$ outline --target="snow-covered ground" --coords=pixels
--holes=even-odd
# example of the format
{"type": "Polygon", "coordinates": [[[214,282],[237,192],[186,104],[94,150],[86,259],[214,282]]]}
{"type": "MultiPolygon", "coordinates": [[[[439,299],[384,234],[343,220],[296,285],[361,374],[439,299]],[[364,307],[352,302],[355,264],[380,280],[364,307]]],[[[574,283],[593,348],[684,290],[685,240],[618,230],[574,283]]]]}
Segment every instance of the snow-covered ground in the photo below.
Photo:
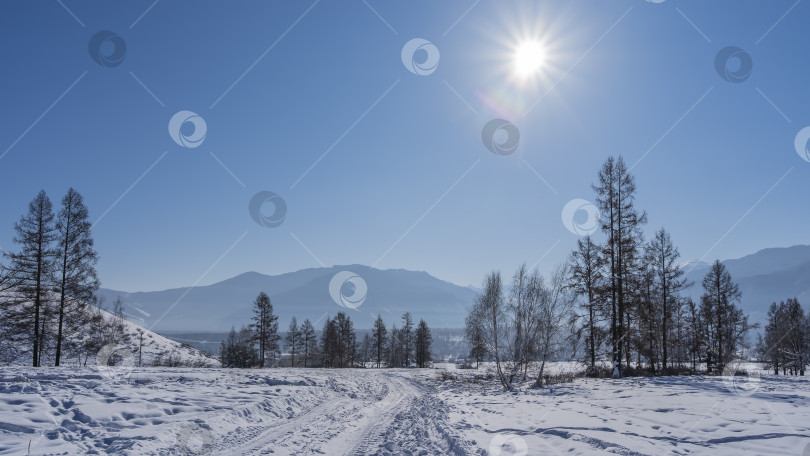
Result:
{"type": "Polygon", "coordinates": [[[511,449],[501,454],[543,455],[548,454],[699,455],[810,455],[810,379],[767,375],[744,377],[675,377],[610,379],[604,380],[582,379],[540,390],[519,389],[513,393],[504,393],[491,381],[483,384],[464,382],[474,379],[475,373],[468,371],[452,371],[460,379],[441,383],[437,395],[450,409],[449,415],[454,428],[464,430],[463,436],[496,455],[500,443],[511,449]]]}
{"type": "Polygon", "coordinates": [[[493,381],[481,381],[484,370],[453,370],[443,377],[444,368],[419,370],[355,369],[348,370],[288,369],[241,370],[189,368],[132,368],[122,366],[106,372],[85,368],[3,368],[0,372],[0,455],[33,454],[211,455],[290,454],[356,455],[369,454],[435,455],[455,454],[534,455],[547,454],[703,454],[712,455],[771,454],[802,455],[810,441],[810,385],[807,379],[768,376],[739,379],[708,377],[633,378],[618,380],[580,380],[539,390],[521,387],[514,393],[503,393],[493,381]]]}

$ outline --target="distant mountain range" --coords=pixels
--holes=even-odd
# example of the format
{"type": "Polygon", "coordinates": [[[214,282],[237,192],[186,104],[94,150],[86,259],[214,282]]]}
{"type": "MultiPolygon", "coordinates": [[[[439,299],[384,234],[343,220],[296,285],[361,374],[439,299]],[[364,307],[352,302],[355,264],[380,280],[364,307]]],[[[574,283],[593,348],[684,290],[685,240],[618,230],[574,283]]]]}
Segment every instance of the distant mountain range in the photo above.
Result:
{"type": "Polygon", "coordinates": [[[285,331],[290,318],[296,316],[299,322],[308,317],[319,328],[327,314],[333,316],[340,311],[348,312],[358,329],[370,329],[373,321],[379,313],[389,327],[393,322],[399,326],[403,312],[411,312],[415,320],[425,319],[431,327],[463,328],[466,311],[476,296],[476,290],[440,280],[427,273],[396,269],[382,270],[360,265],[349,265],[324,268],[313,268],[274,276],[249,272],[212,285],[147,292],[128,293],[105,289],[99,292],[108,307],[117,296],[121,297],[127,317],[138,324],[159,332],[218,332],[250,323],[253,301],[261,290],[268,294],[280,319],[280,330],[285,331]]]}
{"type": "MultiPolygon", "coordinates": [[[[296,316],[299,322],[308,317],[319,329],[325,317],[343,311],[349,313],[357,329],[368,329],[379,313],[389,326],[393,323],[399,325],[403,312],[410,312],[416,320],[424,318],[433,328],[463,328],[467,308],[472,304],[478,291],[472,287],[463,287],[436,278],[427,273],[398,269],[382,270],[360,265],[349,265],[324,268],[312,268],[274,276],[249,272],[212,285],[147,292],[128,293],[105,289],[99,290],[108,306],[117,296],[121,297],[129,319],[143,326],[161,332],[220,332],[249,323],[252,315],[252,303],[258,293],[264,291],[270,296],[276,313],[280,316],[280,330],[284,331],[291,317],[296,316]]],[[[751,315],[751,322],[764,322],[769,303],[795,297],[806,306],[810,303],[810,246],[802,245],[784,248],[769,248],[745,257],[724,262],[743,293],[742,308],[751,315]]],[[[709,263],[690,261],[681,266],[694,284],[687,294],[698,300],[702,292],[701,280],[710,267],[709,263]]]]}

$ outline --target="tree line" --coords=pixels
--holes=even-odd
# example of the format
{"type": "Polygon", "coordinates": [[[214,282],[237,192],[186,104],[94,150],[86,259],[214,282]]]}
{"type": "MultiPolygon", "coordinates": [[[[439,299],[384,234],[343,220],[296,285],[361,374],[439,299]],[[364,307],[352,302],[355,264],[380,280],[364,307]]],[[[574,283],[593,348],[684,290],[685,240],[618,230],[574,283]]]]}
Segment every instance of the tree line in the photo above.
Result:
{"type": "Polygon", "coordinates": [[[122,331],[122,327],[114,322],[105,321],[98,308],[90,305],[96,303],[95,293],[99,286],[95,266],[98,260],[92,237],[88,211],[80,194],[71,187],[61,200],[61,205],[57,213],[45,191],[40,191],[29,204],[27,211],[14,226],[14,250],[2,254],[9,264],[0,266],[0,300],[2,343],[2,354],[7,362],[29,355],[33,368],[48,364],[59,366],[68,355],[86,361],[90,353],[95,353],[107,341],[115,339],[122,331]]]}
{"type": "Polygon", "coordinates": [[[286,333],[282,336],[279,332],[278,317],[274,312],[272,302],[266,293],[260,292],[254,301],[252,323],[244,326],[237,332],[234,327],[220,346],[219,355],[222,366],[243,368],[277,366],[288,363],[293,367],[316,367],[335,368],[366,367],[370,365],[377,367],[429,367],[432,363],[430,350],[431,340],[430,330],[424,319],[415,327],[409,311],[402,315],[402,328],[398,330],[395,324],[389,332],[379,314],[370,334],[366,333],[359,342],[351,317],[344,312],[338,312],[336,316],[326,318],[318,338],[313,322],[306,318],[299,326],[296,316],[292,318],[286,333]],[[282,360],[282,350],[286,350],[287,358],[282,360]]]}
{"type": "Polygon", "coordinates": [[[768,364],[775,374],[780,374],[780,368],[783,375],[804,375],[806,366],[810,360],[810,311],[806,315],[797,298],[793,298],[779,303],[772,303],[768,311],[764,337],[760,333],[757,343],[757,350],[762,360],[768,364]]]}
{"type": "MultiPolygon", "coordinates": [[[[536,271],[528,271],[525,263],[517,269],[507,292],[496,270],[485,277],[482,291],[469,311],[466,321],[465,336],[471,348],[469,357],[477,363],[486,360],[494,361],[497,375],[503,387],[510,390],[514,381],[528,379],[530,366],[536,366],[535,385],[543,384],[546,362],[556,359],[577,359],[585,363],[587,375],[620,377],[641,372],[654,374],[696,371],[703,363],[709,373],[719,373],[747,347],[745,335],[754,327],[739,307],[741,292],[724,265],[716,260],[702,281],[703,294],[698,304],[681,293],[692,285],[686,280],[684,268],[678,263],[680,254],[669,233],[662,227],[647,241],[641,228],[647,223],[647,213],[636,208],[636,184],[623,159],[608,157],[600,169],[593,187],[599,212],[600,240],[587,236],[581,238],[567,260],[546,279],[536,271]],[[604,362],[609,362],[609,370],[604,372],[604,362]]],[[[790,353],[789,359],[797,359],[795,349],[773,350],[772,353],[790,353]]]]}

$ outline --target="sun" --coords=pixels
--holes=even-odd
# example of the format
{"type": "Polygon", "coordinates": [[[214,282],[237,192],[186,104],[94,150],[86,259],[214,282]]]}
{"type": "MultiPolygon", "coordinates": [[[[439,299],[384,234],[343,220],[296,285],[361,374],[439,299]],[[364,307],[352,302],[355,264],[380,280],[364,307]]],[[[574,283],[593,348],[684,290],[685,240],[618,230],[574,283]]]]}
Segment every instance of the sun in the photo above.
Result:
{"type": "Polygon", "coordinates": [[[526,41],[519,44],[516,48],[513,59],[514,71],[516,75],[522,78],[528,78],[537,74],[543,69],[546,58],[546,53],[543,45],[538,41],[526,41]]]}

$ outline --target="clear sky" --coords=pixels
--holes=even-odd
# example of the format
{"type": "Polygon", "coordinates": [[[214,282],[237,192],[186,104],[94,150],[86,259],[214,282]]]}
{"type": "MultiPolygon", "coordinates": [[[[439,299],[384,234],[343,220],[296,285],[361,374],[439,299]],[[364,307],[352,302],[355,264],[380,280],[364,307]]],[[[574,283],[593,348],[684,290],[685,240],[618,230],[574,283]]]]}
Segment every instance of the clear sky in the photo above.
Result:
{"type": "MultiPolygon", "coordinates": [[[[686,259],[735,258],[766,247],[808,244],[810,165],[797,154],[793,140],[810,121],[807,23],[810,3],[792,0],[684,2],[610,1],[290,1],[212,2],[153,0],[121,2],[8,0],[0,3],[0,193],[0,247],[12,249],[13,224],[42,187],[56,203],[71,185],[84,195],[93,219],[102,286],[130,292],[216,282],[250,270],[273,274],[326,264],[361,264],[426,271],[460,285],[479,284],[486,272],[497,268],[508,274],[522,261],[548,272],[566,257],[578,238],[562,222],[563,207],[572,199],[594,200],[591,184],[604,158],[622,153],[637,179],[639,207],[649,212],[648,234],[665,225],[686,259]],[[482,142],[482,128],[496,117],[512,123],[521,135],[515,152],[494,154],[482,142]],[[286,203],[286,216],[280,221],[271,202],[259,206],[271,227],[259,225],[248,211],[252,197],[262,191],[275,193],[286,203]],[[187,122],[173,138],[168,131],[171,117],[187,110],[205,120],[206,137],[186,148],[197,132],[187,122]],[[520,77],[513,62],[517,47],[528,42],[532,55],[543,54],[539,67],[520,77]],[[726,66],[729,82],[716,70],[715,56],[728,45],[741,48],[726,66]],[[100,44],[91,58],[92,37],[100,44]]],[[[502,128],[495,143],[508,139],[502,128]]]]}

